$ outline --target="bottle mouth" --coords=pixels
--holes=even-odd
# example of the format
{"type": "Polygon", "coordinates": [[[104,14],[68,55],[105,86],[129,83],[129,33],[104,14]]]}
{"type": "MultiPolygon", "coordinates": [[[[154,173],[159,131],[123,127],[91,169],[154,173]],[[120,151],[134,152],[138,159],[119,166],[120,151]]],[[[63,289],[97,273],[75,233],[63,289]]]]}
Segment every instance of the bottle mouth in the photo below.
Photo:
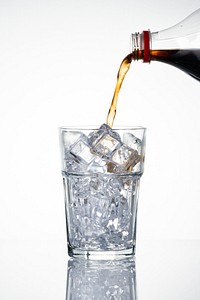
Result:
{"type": "Polygon", "coordinates": [[[133,34],[133,32],[131,35],[130,50],[133,55],[133,59],[136,60],[140,59],[139,51],[143,51],[143,62],[150,62],[150,57],[151,39],[151,35],[149,29],[148,31],[144,31],[141,33],[137,32],[133,34]]]}
{"type": "Polygon", "coordinates": [[[138,59],[137,54],[140,49],[139,40],[140,40],[140,36],[139,32],[135,32],[137,33],[132,33],[130,39],[130,53],[136,54],[134,58],[134,59],[138,59]]]}

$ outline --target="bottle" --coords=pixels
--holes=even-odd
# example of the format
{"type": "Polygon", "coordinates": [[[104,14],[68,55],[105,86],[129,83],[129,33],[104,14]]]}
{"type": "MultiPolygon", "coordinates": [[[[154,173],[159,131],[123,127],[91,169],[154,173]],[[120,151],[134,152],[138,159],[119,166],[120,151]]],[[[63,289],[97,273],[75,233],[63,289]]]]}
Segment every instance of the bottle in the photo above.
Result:
{"type": "Polygon", "coordinates": [[[132,60],[143,60],[144,63],[148,62],[155,61],[166,63],[178,68],[191,76],[196,79],[200,81],[200,8],[190,15],[176,25],[164,30],[156,32],[151,32],[150,30],[139,33],[131,34],[132,48],[131,50],[133,55],[132,60]]]}

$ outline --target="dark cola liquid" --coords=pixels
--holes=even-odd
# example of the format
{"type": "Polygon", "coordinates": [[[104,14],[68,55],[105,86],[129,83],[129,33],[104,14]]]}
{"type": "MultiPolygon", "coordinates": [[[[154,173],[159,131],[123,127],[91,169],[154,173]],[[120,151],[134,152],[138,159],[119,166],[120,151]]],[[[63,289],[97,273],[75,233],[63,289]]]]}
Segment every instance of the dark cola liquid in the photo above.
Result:
{"type": "Polygon", "coordinates": [[[151,50],[151,61],[157,61],[169,64],[185,72],[194,78],[200,81],[200,49],[186,49],[182,50],[178,49],[174,49],[170,50],[151,50]]]}

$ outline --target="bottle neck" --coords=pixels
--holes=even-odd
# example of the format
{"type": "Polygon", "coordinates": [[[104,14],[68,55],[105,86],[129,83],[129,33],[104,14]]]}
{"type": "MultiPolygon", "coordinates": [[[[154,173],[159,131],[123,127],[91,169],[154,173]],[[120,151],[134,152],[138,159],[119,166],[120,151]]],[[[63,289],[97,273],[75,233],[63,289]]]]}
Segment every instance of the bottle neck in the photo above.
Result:
{"type": "Polygon", "coordinates": [[[196,32],[191,32],[191,34],[184,35],[184,32],[181,32],[181,28],[177,34],[177,30],[172,34],[172,29],[160,31],[154,32],[148,31],[144,31],[141,33],[135,33],[131,35],[131,44],[132,60],[143,60],[143,62],[150,62],[152,58],[151,58],[153,50],[157,50],[192,49],[200,49],[200,30],[196,32]]]}
{"type": "Polygon", "coordinates": [[[133,56],[133,60],[143,60],[143,62],[145,62],[149,63],[151,59],[151,54],[150,56],[151,50],[151,32],[149,31],[144,31],[141,33],[136,33],[131,35],[131,49],[133,56]]]}

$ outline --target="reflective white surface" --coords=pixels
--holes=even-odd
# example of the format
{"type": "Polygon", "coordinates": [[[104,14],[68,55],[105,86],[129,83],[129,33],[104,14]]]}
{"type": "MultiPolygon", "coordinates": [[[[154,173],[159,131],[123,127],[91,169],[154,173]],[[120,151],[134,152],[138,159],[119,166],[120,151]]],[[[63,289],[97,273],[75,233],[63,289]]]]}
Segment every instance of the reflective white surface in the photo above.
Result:
{"type": "Polygon", "coordinates": [[[100,291],[105,292],[106,297],[101,299],[152,300],[198,300],[200,297],[200,287],[199,283],[200,273],[200,241],[138,241],[137,248],[136,266],[135,271],[129,267],[122,261],[121,266],[112,264],[105,270],[100,262],[93,262],[91,270],[91,263],[84,262],[82,266],[76,262],[69,262],[66,252],[66,242],[61,240],[43,241],[24,241],[0,241],[0,299],[7,300],[17,300],[31,299],[44,300],[95,299],[99,299],[100,291]],[[88,294],[87,298],[77,298],[79,294],[77,290],[77,289],[88,294]],[[93,280],[94,287],[96,288],[92,290],[92,285],[87,283],[93,280]],[[94,294],[95,289],[97,292],[96,298],[94,294]],[[72,286],[73,279],[75,283],[72,286]]]}

